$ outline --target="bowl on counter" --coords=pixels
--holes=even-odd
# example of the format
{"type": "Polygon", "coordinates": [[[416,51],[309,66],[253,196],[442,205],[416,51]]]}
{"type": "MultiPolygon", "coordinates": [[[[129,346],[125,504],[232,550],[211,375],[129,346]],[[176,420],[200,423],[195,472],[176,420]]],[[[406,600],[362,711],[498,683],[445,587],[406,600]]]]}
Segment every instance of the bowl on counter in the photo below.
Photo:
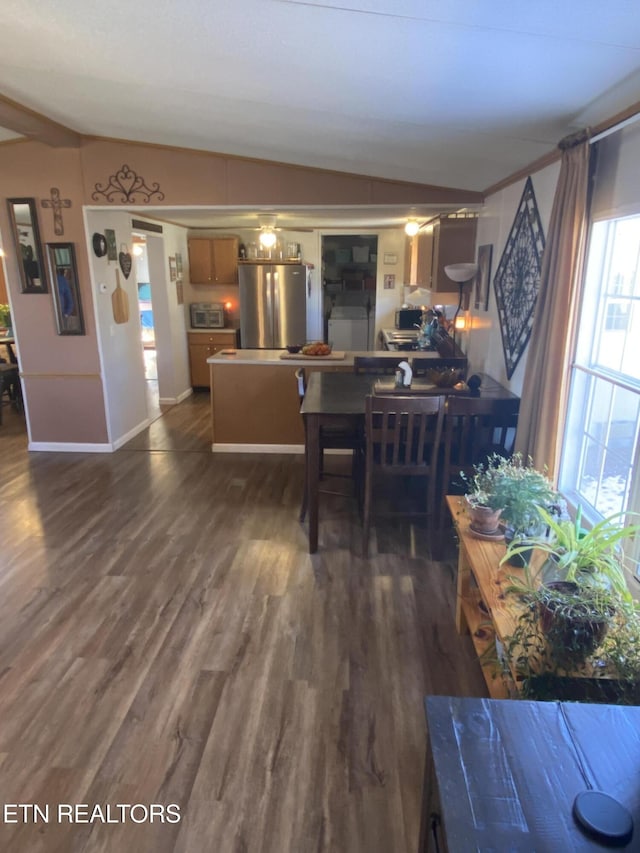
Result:
{"type": "Polygon", "coordinates": [[[452,387],[460,381],[462,376],[462,371],[458,368],[451,368],[446,367],[442,368],[433,368],[427,369],[425,375],[430,382],[439,387],[452,387]]]}
{"type": "Polygon", "coordinates": [[[287,345],[286,347],[287,351],[291,354],[295,354],[300,352],[302,348],[302,344],[298,345],[287,345]]]}

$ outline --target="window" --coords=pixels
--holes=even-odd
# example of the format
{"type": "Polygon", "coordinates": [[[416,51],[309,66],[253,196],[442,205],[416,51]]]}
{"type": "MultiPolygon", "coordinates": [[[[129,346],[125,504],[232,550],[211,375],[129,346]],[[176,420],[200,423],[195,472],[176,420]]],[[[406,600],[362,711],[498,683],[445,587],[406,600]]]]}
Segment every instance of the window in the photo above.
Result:
{"type": "Polygon", "coordinates": [[[571,385],[560,471],[560,488],[571,502],[582,504],[591,522],[623,510],[640,511],[640,357],[640,216],[636,215],[595,222],[592,227],[575,358],[571,371],[571,385]]]}

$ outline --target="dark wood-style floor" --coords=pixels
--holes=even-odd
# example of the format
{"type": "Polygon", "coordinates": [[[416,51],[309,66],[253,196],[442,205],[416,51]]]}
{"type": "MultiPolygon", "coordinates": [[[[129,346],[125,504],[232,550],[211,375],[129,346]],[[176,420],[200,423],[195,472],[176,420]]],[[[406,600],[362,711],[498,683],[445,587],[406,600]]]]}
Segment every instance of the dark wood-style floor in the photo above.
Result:
{"type": "Polygon", "coordinates": [[[427,693],[485,696],[484,684],[469,639],[457,637],[454,626],[454,546],[444,562],[432,562],[428,532],[406,524],[377,527],[368,561],[360,557],[361,528],[355,507],[348,498],[322,498],[319,554],[308,555],[306,529],[298,520],[303,474],[302,456],[210,454],[208,395],[197,395],[165,412],[146,432],[112,455],[26,453],[26,435],[11,411],[0,429],[0,554],[0,802],[50,805],[50,823],[0,825],[0,850],[22,853],[162,853],[166,851],[205,853],[416,853],[418,841],[425,735],[422,699],[427,693]],[[178,804],[182,817],[180,823],[57,824],[54,812],[58,804],[178,804]]]}

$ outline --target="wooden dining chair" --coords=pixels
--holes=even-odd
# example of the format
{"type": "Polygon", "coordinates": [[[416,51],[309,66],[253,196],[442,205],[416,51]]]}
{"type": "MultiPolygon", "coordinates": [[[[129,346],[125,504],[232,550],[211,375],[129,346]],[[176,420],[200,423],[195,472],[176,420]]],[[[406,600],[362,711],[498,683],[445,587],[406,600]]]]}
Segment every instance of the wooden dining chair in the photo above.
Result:
{"type": "Polygon", "coordinates": [[[520,402],[518,398],[494,399],[475,397],[449,396],[446,403],[440,485],[439,513],[444,511],[444,500],[447,494],[460,493],[465,490],[461,474],[472,475],[475,465],[484,462],[493,453],[507,457],[512,456],[520,402]]]}
{"type": "Polygon", "coordinates": [[[425,492],[426,506],[423,511],[386,511],[384,515],[401,516],[424,516],[430,519],[436,517],[436,492],[438,457],[442,434],[445,400],[444,396],[406,397],[378,397],[368,394],[365,405],[365,474],[363,530],[363,555],[367,558],[375,480],[402,477],[427,479],[425,492]]]}
{"type": "MultiPolygon", "coordinates": [[[[360,498],[363,461],[364,438],[361,426],[357,418],[352,418],[345,416],[339,423],[322,426],[320,430],[320,473],[321,479],[325,476],[324,463],[324,450],[346,450],[352,452],[351,473],[347,474],[334,471],[327,473],[326,477],[347,478],[353,481],[356,497],[360,498]]],[[[305,368],[297,368],[295,375],[299,397],[301,404],[306,393],[307,381],[305,368]]],[[[307,511],[308,501],[306,475],[305,475],[303,494],[299,516],[299,521],[304,521],[307,511]]],[[[344,496],[345,492],[321,488],[320,493],[344,496]]]]}
{"type": "Polygon", "coordinates": [[[400,362],[408,360],[402,354],[398,354],[397,360],[393,358],[387,358],[380,356],[354,356],[354,373],[363,373],[385,375],[394,375],[400,362]]]}

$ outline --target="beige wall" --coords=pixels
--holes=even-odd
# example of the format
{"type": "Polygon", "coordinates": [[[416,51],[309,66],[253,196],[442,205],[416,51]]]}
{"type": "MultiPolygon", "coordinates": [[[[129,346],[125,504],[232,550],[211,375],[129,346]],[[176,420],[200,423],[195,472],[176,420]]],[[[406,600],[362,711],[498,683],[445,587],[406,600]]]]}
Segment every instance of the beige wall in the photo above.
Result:
{"type": "MultiPolygon", "coordinates": [[[[507,378],[493,281],[515,217],[525,184],[525,178],[487,197],[480,214],[477,235],[477,246],[491,244],[493,248],[489,302],[489,311],[474,308],[473,293],[470,302],[470,332],[465,335],[462,346],[467,351],[471,370],[488,373],[515,393],[521,395],[528,348],[522,356],[511,379],[507,378]]],[[[560,165],[559,161],[531,175],[535,195],[543,229],[546,237],[560,165]]]]}
{"type": "MultiPolygon", "coordinates": [[[[109,449],[140,423],[141,409],[128,417],[107,417],[105,387],[111,387],[111,401],[122,388],[123,365],[103,356],[96,329],[96,318],[103,316],[97,301],[97,282],[90,273],[91,233],[84,233],[83,207],[135,211],[142,219],[147,205],[355,204],[432,203],[467,204],[480,202],[480,194],[377,179],[162,147],[84,138],[79,148],[51,148],[34,141],[7,143],[0,146],[0,180],[4,201],[0,206],[0,230],[6,255],[6,274],[24,390],[31,446],[47,448],[67,443],[70,449],[93,449],[100,444],[109,449]],[[57,336],[51,294],[21,294],[15,252],[9,226],[6,204],[7,197],[33,197],[36,201],[42,242],[65,241],[75,244],[86,331],[86,336],[57,336]],[[129,183],[117,190],[114,178],[125,164],[142,179],[152,194],[147,200],[139,194],[128,204],[126,194],[129,183]],[[63,211],[64,236],[54,234],[52,211],[40,207],[54,186],[72,205],[63,211]],[[53,416],[52,405],[61,399],[65,403],[53,416]]],[[[119,330],[111,334],[110,324],[106,323],[102,339],[119,338],[119,330]]]]}

